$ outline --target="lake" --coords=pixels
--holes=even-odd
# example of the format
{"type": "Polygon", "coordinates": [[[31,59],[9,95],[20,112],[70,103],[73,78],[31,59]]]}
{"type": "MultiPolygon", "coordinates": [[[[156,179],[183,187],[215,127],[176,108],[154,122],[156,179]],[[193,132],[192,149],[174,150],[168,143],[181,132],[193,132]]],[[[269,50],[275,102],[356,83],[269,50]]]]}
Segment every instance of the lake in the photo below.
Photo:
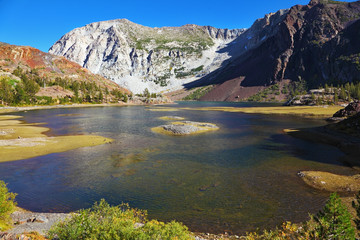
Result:
{"type": "Polygon", "coordinates": [[[177,104],[162,106],[164,108],[177,108],[178,111],[169,112],[149,111],[153,106],[96,107],[84,108],[38,110],[16,113],[29,123],[43,123],[51,129],[47,134],[54,135],[95,134],[115,139],[114,143],[84,148],[19,161],[0,163],[0,179],[6,182],[11,191],[18,193],[17,199],[18,205],[32,211],[67,212],[89,207],[95,202],[103,198],[111,204],[129,203],[131,207],[148,210],[149,217],[164,221],[177,220],[183,222],[193,231],[240,234],[260,228],[271,228],[285,221],[297,222],[307,220],[308,212],[315,213],[322,207],[329,194],[311,188],[303,183],[296,173],[301,170],[319,170],[342,174],[353,174],[352,170],[337,161],[345,155],[336,148],[329,146],[296,139],[283,133],[282,129],[318,126],[327,124],[324,120],[308,119],[292,116],[249,114],[209,111],[184,110],[180,108],[189,108],[223,106],[256,106],[255,104],[247,103],[181,102],[177,104]],[[221,128],[217,131],[190,136],[170,136],[153,133],[150,128],[167,123],[157,118],[164,116],[179,116],[191,121],[208,122],[216,124],[221,128]]]}

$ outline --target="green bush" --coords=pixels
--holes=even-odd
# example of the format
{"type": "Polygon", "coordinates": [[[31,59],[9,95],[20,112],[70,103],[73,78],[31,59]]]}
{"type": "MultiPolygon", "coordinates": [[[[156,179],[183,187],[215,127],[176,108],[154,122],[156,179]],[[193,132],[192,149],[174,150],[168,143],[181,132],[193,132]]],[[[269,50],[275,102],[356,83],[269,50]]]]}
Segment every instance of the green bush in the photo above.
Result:
{"type": "Polygon", "coordinates": [[[310,234],[313,238],[311,239],[355,239],[355,230],[351,224],[351,217],[345,205],[343,205],[339,196],[334,192],[330,197],[323,209],[314,217],[315,225],[313,229],[310,234]]]}
{"type": "MultiPolygon", "coordinates": [[[[245,238],[248,240],[287,240],[291,239],[304,240],[308,240],[312,239],[317,240],[327,239],[346,240],[355,239],[355,230],[351,224],[351,217],[345,205],[343,205],[339,197],[336,193],[333,193],[322,210],[315,216],[310,215],[310,220],[299,225],[293,224],[289,222],[285,222],[279,227],[273,230],[267,231],[266,230],[261,233],[248,233],[245,238]]],[[[359,202],[360,198],[360,192],[357,196],[356,201],[353,205],[358,212],[358,216],[357,220],[359,220],[360,208],[359,202]]],[[[356,225],[360,224],[360,221],[355,221],[356,225]]]]}
{"type": "Polygon", "coordinates": [[[101,200],[99,203],[95,203],[91,209],[80,210],[67,219],[54,225],[49,232],[49,237],[52,239],[67,240],[84,239],[114,240],[119,239],[150,239],[180,239],[193,239],[193,238],[185,225],[174,221],[169,223],[159,222],[155,220],[148,221],[146,212],[141,210],[131,208],[126,204],[111,207],[105,200],[101,200]]]}
{"type": "Polygon", "coordinates": [[[0,180],[0,231],[6,230],[6,229],[10,227],[11,222],[10,221],[10,215],[15,209],[16,204],[14,201],[16,194],[12,193],[8,191],[7,186],[4,182],[0,180]]]}
{"type": "MultiPolygon", "coordinates": [[[[360,192],[358,192],[355,197],[354,201],[352,201],[352,207],[355,209],[356,213],[356,218],[353,220],[356,226],[357,230],[360,230],[360,192]]],[[[358,232],[359,237],[360,236],[360,232],[358,232]]]]}

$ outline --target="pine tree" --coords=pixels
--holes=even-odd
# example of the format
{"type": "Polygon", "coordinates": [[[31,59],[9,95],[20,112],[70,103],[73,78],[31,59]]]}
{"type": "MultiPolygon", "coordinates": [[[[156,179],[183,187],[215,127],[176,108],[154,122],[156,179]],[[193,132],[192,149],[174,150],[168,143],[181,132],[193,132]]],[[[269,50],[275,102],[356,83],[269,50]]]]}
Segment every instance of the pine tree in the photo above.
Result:
{"type": "Polygon", "coordinates": [[[337,104],[339,99],[338,96],[337,90],[336,92],[335,90],[334,97],[334,103],[337,104]]]}
{"type": "Polygon", "coordinates": [[[351,218],[350,214],[346,208],[342,203],[340,197],[335,193],[331,194],[329,199],[324,207],[322,211],[317,214],[314,219],[316,223],[316,227],[314,229],[313,235],[317,237],[316,239],[341,239],[346,240],[351,239],[355,239],[355,230],[351,224],[351,218]]]}
{"type": "Polygon", "coordinates": [[[342,100],[346,100],[346,94],[345,90],[343,86],[341,86],[340,97],[342,100]]]}
{"type": "MultiPolygon", "coordinates": [[[[356,211],[356,219],[355,217],[354,222],[356,226],[357,230],[360,230],[360,191],[356,194],[354,202],[353,200],[352,202],[352,206],[356,211]]],[[[360,232],[359,235],[360,237],[360,232]]]]}

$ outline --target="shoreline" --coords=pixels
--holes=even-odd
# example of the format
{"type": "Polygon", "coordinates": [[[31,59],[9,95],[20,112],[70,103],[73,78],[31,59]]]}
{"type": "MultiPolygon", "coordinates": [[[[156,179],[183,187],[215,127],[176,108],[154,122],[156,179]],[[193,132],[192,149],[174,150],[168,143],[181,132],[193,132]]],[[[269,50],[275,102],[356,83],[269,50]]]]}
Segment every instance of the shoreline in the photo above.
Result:
{"type": "Polygon", "coordinates": [[[4,107],[0,107],[0,114],[12,113],[25,111],[38,110],[57,109],[76,108],[97,107],[112,107],[133,106],[139,106],[156,105],[173,104],[173,102],[155,103],[143,103],[133,102],[129,102],[127,103],[110,103],[90,104],[78,104],[58,105],[37,105],[31,106],[11,107],[12,106],[4,107]]]}
{"type": "MultiPolygon", "coordinates": [[[[335,131],[330,129],[326,129],[324,126],[313,129],[287,130],[284,130],[285,133],[293,136],[301,138],[308,141],[313,141],[331,145],[338,147],[342,151],[348,151],[353,148],[350,142],[344,136],[340,137],[330,133],[335,131]],[[318,129],[324,129],[322,131],[318,129]]],[[[144,104],[128,103],[119,103],[111,104],[106,103],[102,104],[83,104],[61,105],[40,106],[20,107],[0,107],[0,114],[9,113],[9,114],[17,112],[35,110],[49,109],[66,108],[98,107],[109,106],[109,107],[124,106],[135,106],[148,105],[150,106],[158,104],[150,104],[142,103],[144,104]]],[[[215,234],[194,232],[194,236],[199,240],[216,239],[238,239],[244,237],[242,236],[222,234],[215,234]]],[[[243,113],[258,114],[276,114],[278,113],[262,112],[253,112],[256,108],[251,108],[250,112],[245,112],[243,113]]],[[[356,145],[357,147],[355,155],[352,155],[356,158],[356,154],[360,154],[360,145],[356,145]]],[[[195,110],[209,110],[224,111],[224,109],[192,109],[195,110]]],[[[230,111],[229,112],[243,112],[243,107],[240,111],[236,111],[232,108],[233,109],[225,109],[230,111]]],[[[49,214],[47,213],[34,213],[30,211],[24,210],[28,213],[37,214],[49,214]]],[[[292,112],[287,114],[293,114],[301,117],[305,117],[307,116],[296,114],[292,112]]],[[[360,161],[357,161],[357,165],[360,166],[360,161]]],[[[290,106],[287,110],[291,110],[290,106]]],[[[159,105],[167,104],[163,103],[159,105]]],[[[287,113],[279,113],[281,114],[285,114],[287,113]]],[[[358,143],[360,144],[360,138],[358,143]]]]}

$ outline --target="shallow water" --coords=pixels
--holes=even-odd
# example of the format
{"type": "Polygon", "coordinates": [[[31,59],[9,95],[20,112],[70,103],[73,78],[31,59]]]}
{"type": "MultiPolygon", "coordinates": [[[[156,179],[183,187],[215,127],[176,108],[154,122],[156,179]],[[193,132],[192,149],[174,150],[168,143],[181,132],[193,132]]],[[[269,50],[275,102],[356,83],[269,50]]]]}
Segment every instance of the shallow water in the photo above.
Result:
{"type": "Polygon", "coordinates": [[[191,230],[218,233],[228,232],[238,234],[262,228],[272,227],[286,220],[296,222],[306,220],[309,212],[315,214],[321,207],[329,194],[308,187],[295,174],[300,170],[322,170],[337,173],[351,174],[352,170],[341,165],[337,160],[344,154],[334,147],[306,142],[283,134],[282,129],[324,125],[325,121],[287,116],[277,116],[206,111],[180,110],[184,107],[189,108],[215,106],[254,106],[250,104],[191,102],[183,102],[176,105],[161,106],[180,109],[179,111],[169,112],[148,111],[149,107],[142,106],[57,109],[31,111],[20,113],[27,122],[44,122],[46,126],[51,128],[47,135],[86,134],[95,134],[115,139],[115,143],[52,154],[15,162],[0,163],[0,178],[9,184],[11,191],[18,193],[17,200],[20,206],[33,211],[70,211],[90,207],[94,202],[104,198],[113,205],[128,202],[132,207],[147,209],[150,217],[166,221],[174,219],[184,222],[191,230]],[[162,135],[151,132],[151,128],[167,122],[157,118],[171,115],[183,117],[187,120],[214,123],[221,127],[218,131],[192,136],[177,137],[162,135]]]}

